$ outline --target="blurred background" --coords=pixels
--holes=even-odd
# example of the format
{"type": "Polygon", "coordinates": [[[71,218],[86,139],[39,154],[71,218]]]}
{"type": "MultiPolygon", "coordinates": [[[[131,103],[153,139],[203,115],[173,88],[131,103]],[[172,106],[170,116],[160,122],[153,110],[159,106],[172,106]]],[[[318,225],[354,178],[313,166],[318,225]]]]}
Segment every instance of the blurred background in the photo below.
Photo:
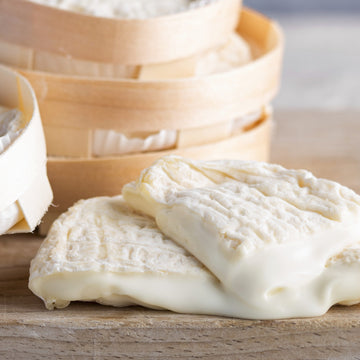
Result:
{"type": "Polygon", "coordinates": [[[360,0],[244,0],[244,4],[262,12],[280,22],[285,31],[286,39],[286,46],[282,87],[279,96],[275,102],[276,109],[315,109],[331,111],[360,110],[360,0]]]}

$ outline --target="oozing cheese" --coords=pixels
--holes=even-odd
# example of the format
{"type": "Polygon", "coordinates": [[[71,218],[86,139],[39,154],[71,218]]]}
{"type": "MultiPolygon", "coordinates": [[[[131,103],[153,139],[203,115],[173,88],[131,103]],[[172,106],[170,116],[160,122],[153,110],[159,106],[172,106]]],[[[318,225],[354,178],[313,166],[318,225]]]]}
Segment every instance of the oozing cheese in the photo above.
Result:
{"type": "Polygon", "coordinates": [[[125,18],[129,19],[140,18],[138,19],[157,17],[176,13],[188,10],[195,7],[204,6],[216,0],[132,0],[52,0],[30,0],[45,5],[56,7],[65,10],[77,12],[95,16],[113,18],[125,18]]]}
{"type": "Polygon", "coordinates": [[[358,252],[360,245],[360,197],[349,189],[334,182],[316,178],[309,172],[302,170],[289,170],[277,165],[252,162],[230,161],[195,162],[172,156],[161,159],[148,169],[144,171],[138,181],[125,186],[123,192],[125,200],[136,209],[155,217],[159,228],[168,236],[184,247],[208,267],[226,287],[245,303],[261,318],[274,318],[321,315],[335,303],[360,302],[359,267],[358,256],[349,256],[346,249],[357,249],[349,251],[353,254],[358,252]]]}
{"type": "MultiPolygon", "coordinates": [[[[0,106],[0,156],[20,134],[21,130],[24,126],[24,122],[22,118],[22,113],[18,110],[15,109],[11,110],[0,106]]],[[[23,215],[21,210],[16,202],[5,208],[2,208],[0,203],[0,235],[4,233],[10,229],[21,220],[23,219],[23,215]]]]}

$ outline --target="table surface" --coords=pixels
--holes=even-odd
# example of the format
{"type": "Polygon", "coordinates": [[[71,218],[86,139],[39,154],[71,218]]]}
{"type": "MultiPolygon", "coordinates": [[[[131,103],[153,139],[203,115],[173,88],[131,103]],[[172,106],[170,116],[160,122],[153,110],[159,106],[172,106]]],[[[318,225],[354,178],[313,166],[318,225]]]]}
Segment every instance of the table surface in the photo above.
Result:
{"type": "MultiPolygon", "coordinates": [[[[87,303],[73,303],[67,309],[50,312],[45,309],[42,302],[27,289],[27,282],[30,259],[34,256],[41,242],[41,238],[31,235],[18,235],[0,237],[0,359],[42,359],[51,354],[57,359],[184,359],[195,358],[218,359],[308,359],[356,359],[360,352],[360,306],[347,307],[337,306],[320,318],[268,321],[254,321],[217,317],[175,314],[170,312],[149,310],[138,307],[118,309],[87,303]]],[[[338,181],[360,192],[360,112],[335,112],[291,111],[280,111],[276,117],[272,160],[288,167],[309,169],[317,175],[338,181]]]]}

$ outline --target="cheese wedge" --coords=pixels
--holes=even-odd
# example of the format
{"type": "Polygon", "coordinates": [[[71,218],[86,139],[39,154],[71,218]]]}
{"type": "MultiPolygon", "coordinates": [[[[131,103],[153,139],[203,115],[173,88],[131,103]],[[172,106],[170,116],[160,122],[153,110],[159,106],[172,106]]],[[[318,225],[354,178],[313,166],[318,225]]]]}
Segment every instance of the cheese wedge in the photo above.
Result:
{"type": "MultiPolygon", "coordinates": [[[[314,289],[324,296],[324,300],[314,305],[312,297],[303,303],[302,308],[291,312],[268,309],[262,310],[256,307],[251,298],[244,301],[226,291],[216,278],[191,255],[160,232],[151,218],[136,213],[126,204],[121,196],[111,198],[105,197],[91,199],[79,202],[56,220],[51,230],[31,264],[29,286],[36,295],[43,299],[48,309],[67,307],[71,301],[95,301],[104,305],[125,306],[137,304],[156,309],[168,309],[179,312],[229,316],[258,319],[275,318],[290,316],[313,316],[325,311],[331,298],[349,305],[358,301],[359,290],[356,285],[360,279],[360,246],[347,247],[326,262],[327,271],[322,273],[313,284],[314,289]],[[323,287],[324,283],[330,286],[323,287]]],[[[256,279],[257,271],[251,274],[256,279]]]]}
{"type": "Polygon", "coordinates": [[[273,318],[321,315],[334,303],[358,302],[360,298],[359,271],[359,261],[352,261],[358,257],[341,255],[349,248],[358,248],[360,243],[360,197],[349,189],[334,182],[317,178],[305,170],[288,170],[280,166],[265,163],[234,161],[213,161],[209,162],[193,161],[171,156],[159,160],[151,167],[143,172],[139,180],[124,187],[124,198],[133,207],[156,218],[157,225],[168,236],[185,248],[207,266],[229,291],[235,294],[241,301],[250,305],[261,318],[273,318]],[[333,266],[332,261],[340,258],[349,260],[333,266]]]}
{"type": "Polygon", "coordinates": [[[204,76],[219,73],[223,73],[235,69],[248,63],[253,59],[250,45],[237,33],[232,33],[226,41],[220,46],[189,58],[177,60],[172,62],[147,65],[141,67],[137,78],[142,81],[175,79],[180,78],[186,78],[204,76]]]}
{"type": "Polygon", "coordinates": [[[44,301],[48,309],[67,307],[71,301],[95,301],[102,304],[117,306],[125,306],[137,304],[156,309],[168,309],[178,312],[205,314],[217,314],[231,316],[245,316],[247,305],[240,302],[235,297],[224,292],[220,283],[207,269],[185,250],[170,240],[159,231],[151,218],[135,213],[123,200],[121,196],[111,198],[103,197],[80,201],[55,221],[47,237],[41,246],[35,258],[31,261],[29,288],[44,301]]]}

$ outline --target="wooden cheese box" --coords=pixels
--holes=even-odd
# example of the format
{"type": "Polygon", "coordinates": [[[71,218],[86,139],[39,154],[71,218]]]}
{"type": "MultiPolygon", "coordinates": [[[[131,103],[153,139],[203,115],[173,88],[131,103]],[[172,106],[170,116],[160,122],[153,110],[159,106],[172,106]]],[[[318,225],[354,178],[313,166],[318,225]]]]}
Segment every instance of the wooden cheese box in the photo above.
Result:
{"type": "Polygon", "coordinates": [[[199,139],[215,125],[219,135],[223,133],[219,128],[227,128],[230,121],[263,108],[273,99],[278,89],[281,70],[283,40],[281,31],[275,23],[255,12],[244,9],[237,31],[252,45],[253,52],[256,56],[255,60],[249,64],[224,73],[194,78],[156,81],[89,78],[59,75],[28,70],[22,71],[34,87],[38,99],[46,134],[62,134],[53,141],[47,142],[49,156],[69,156],[91,158],[91,146],[92,132],[96,129],[113,130],[125,133],[144,132],[153,132],[165,129],[179,131],[179,137],[185,138],[190,130],[196,129],[199,139]]]}
{"type": "Polygon", "coordinates": [[[7,211],[13,204],[17,205],[18,213],[23,215],[23,219],[10,229],[8,233],[26,232],[33,231],[46,211],[52,199],[52,193],[46,173],[46,151],[44,135],[37,103],[34,93],[28,81],[24,77],[0,65],[0,105],[12,109],[19,109],[23,114],[26,125],[19,135],[0,155],[0,211],[7,211]]]}

